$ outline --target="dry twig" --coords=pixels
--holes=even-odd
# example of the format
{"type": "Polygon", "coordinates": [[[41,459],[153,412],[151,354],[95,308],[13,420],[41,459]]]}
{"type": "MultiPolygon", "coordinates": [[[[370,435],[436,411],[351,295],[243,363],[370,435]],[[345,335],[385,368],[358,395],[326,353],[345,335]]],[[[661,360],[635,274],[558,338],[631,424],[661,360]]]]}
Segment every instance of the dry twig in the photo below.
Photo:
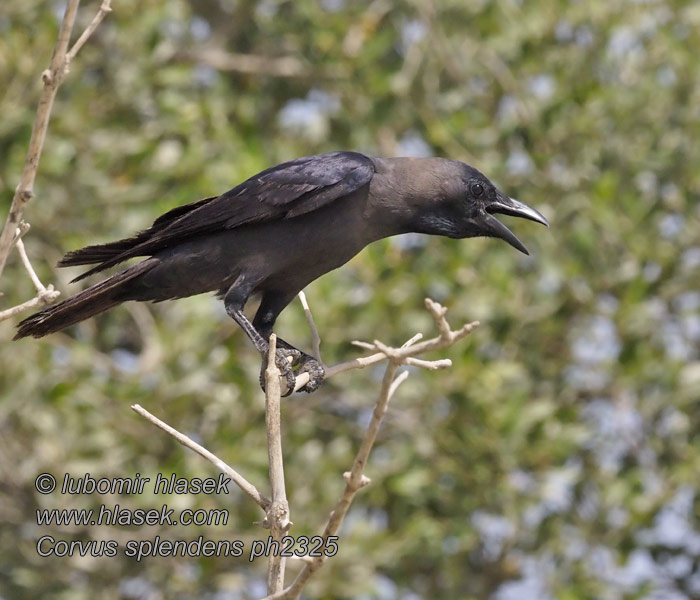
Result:
{"type": "MultiPolygon", "coordinates": [[[[422,342],[422,334],[416,334],[398,348],[388,346],[379,341],[355,344],[363,348],[379,351],[372,355],[327,368],[327,374],[333,375],[351,369],[362,368],[386,359],[388,362],[371,420],[349,471],[343,474],[346,483],[343,493],[330,513],[322,533],[324,540],[336,536],[358,491],[370,483],[364,471],[391,399],[399,387],[409,376],[406,370],[396,376],[400,365],[411,365],[428,369],[445,368],[451,364],[448,360],[428,361],[416,358],[418,354],[433,350],[446,348],[470,333],[478,326],[478,322],[469,323],[457,330],[452,330],[446,318],[446,308],[427,298],[425,304],[437,327],[440,335],[422,342]]],[[[191,448],[223,470],[267,512],[262,525],[270,529],[272,538],[280,543],[291,525],[283,471],[280,408],[282,378],[275,362],[276,337],[273,333],[270,338],[268,365],[265,372],[266,390],[266,418],[269,466],[272,494],[271,500],[262,496],[254,486],[208,451],[153,416],[136,404],[131,408],[177,439],[181,443],[191,448]]],[[[324,565],[327,555],[298,557],[304,566],[291,584],[284,589],[285,558],[272,551],[268,565],[268,596],[263,600],[293,600],[299,597],[307,582],[324,565]]],[[[318,337],[310,311],[304,297],[300,295],[313,336],[318,337]]],[[[295,388],[301,386],[298,380],[295,388]]]]}
{"type": "MultiPolygon", "coordinates": [[[[276,343],[276,335],[272,334],[269,341],[268,363],[265,374],[266,389],[265,394],[266,420],[269,466],[269,474],[272,491],[272,502],[266,513],[266,518],[263,524],[269,528],[273,539],[280,543],[291,525],[289,517],[289,509],[286,493],[282,451],[280,405],[281,399],[280,372],[275,363],[276,343]]],[[[269,558],[267,583],[268,593],[280,592],[284,586],[285,565],[286,559],[280,553],[272,552],[269,558]]]]}
{"type": "Polygon", "coordinates": [[[29,229],[29,225],[21,221],[12,240],[10,248],[16,247],[22,262],[30,277],[34,285],[37,292],[36,296],[30,300],[11,308],[0,312],[0,321],[8,319],[26,310],[41,305],[50,304],[56,300],[60,294],[51,284],[45,287],[41,282],[33,268],[26,253],[24,245],[21,238],[29,229]]]}
{"type": "Polygon", "coordinates": [[[382,361],[388,356],[384,350],[389,350],[393,358],[400,359],[403,364],[430,369],[439,369],[451,366],[451,362],[447,359],[436,361],[424,361],[413,357],[418,354],[448,347],[469,334],[479,325],[478,321],[466,324],[458,330],[452,331],[445,318],[446,308],[428,298],[424,302],[438,328],[440,335],[429,340],[419,343],[412,343],[421,339],[415,337],[398,349],[389,349],[380,342],[355,344],[371,350],[377,349],[380,351],[367,357],[362,357],[334,365],[326,369],[326,379],[347,370],[364,368],[382,361]]]}
{"type": "Polygon", "coordinates": [[[244,492],[249,496],[266,512],[271,505],[271,501],[260,493],[256,487],[236,471],[211,452],[156,417],[139,405],[136,404],[131,406],[134,411],[170,435],[183,445],[194,451],[209,461],[231,478],[232,481],[244,492]]]}
{"type": "Polygon", "coordinates": [[[43,87],[31,136],[27,155],[19,184],[16,189],[7,218],[0,236],[0,278],[12,247],[16,244],[23,262],[36,286],[38,293],[34,299],[0,313],[0,320],[8,318],[35,306],[52,302],[60,295],[50,286],[37,285],[38,279],[26,258],[26,254],[22,256],[23,248],[20,241],[16,242],[15,232],[20,226],[26,205],[34,196],[33,187],[48,128],[51,113],[57,91],[69,69],[70,62],[110,10],[111,0],[103,0],[98,13],[69,51],[69,44],[80,0],[68,0],[49,68],[42,73],[43,87]]]}
{"type": "MultiPolygon", "coordinates": [[[[417,354],[436,349],[446,348],[470,333],[478,326],[478,322],[468,323],[458,330],[453,331],[446,319],[447,308],[427,298],[425,304],[435,322],[439,332],[438,336],[430,340],[418,343],[422,338],[422,334],[416,334],[399,348],[392,348],[376,340],[373,344],[359,344],[369,349],[378,349],[380,358],[375,359],[375,355],[352,361],[327,369],[327,373],[335,374],[347,370],[367,366],[385,358],[389,360],[382,382],[380,393],[374,409],[373,415],[350,471],[343,474],[346,484],[342,495],[331,512],[322,534],[324,540],[337,534],[357,492],[370,483],[370,479],[363,473],[390,401],[395,392],[408,376],[408,371],[403,371],[397,378],[396,371],[401,364],[409,364],[431,369],[449,366],[449,361],[424,361],[414,358],[417,354]],[[441,367],[434,367],[435,363],[440,363],[441,367]]],[[[304,557],[304,567],[290,586],[282,591],[268,595],[264,600],[293,600],[299,597],[308,580],[322,567],[328,557],[324,555],[318,557],[304,557]]]]}
{"type": "Polygon", "coordinates": [[[303,308],[312,337],[312,355],[319,363],[323,364],[320,352],[320,348],[321,340],[304,292],[302,290],[298,295],[303,308]]]}
{"type": "Polygon", "coordinates": [[[66,56],[66,73],[70,63],[97,28],[107,14],[112,11],[111,6],[111,0],[102,0],[99,10],[87,27],[76,41],[66,56]]]}

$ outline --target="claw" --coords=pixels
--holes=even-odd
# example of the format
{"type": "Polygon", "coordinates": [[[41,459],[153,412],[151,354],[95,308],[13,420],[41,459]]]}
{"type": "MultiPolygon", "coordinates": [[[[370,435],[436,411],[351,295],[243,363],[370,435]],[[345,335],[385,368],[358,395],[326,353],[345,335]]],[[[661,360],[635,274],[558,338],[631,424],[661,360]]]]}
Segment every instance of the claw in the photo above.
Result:
{"type": "Polygon", "coordinates": [[[276,364],[281,374],[285,377],[286,381],[287,391],[281,397],[287,397],[293,393],[295,385],[296,377],[292,366],[297,359],[298,361],[298,350],[295,354],[286,349],[278,349],[276,353],[276,364]],[[292,356],[293,360],[290,362],[287,357],[292,356]]]}
{"type": "MultiPolygon", "coordinates": [[[[283,394],[283,397],[289,396],[294,390],[296,378],[293,367],[301,358],[302,354],[299,350],[289,347],[277,348],[275,355],[275,363],[281,374],[286,379],[287,388],[287,392],[283,394]],[[292,358],[291,362],[288,357],[292,358]]],[[[267,354],[264,352],[259,381],[262,390],[265,391],[265,372],[267,365],[267,354]]]]}
{"type": "MultiPolygon", "coordinates": [[[[325,374],[325,370],[322,364],[314,358],[288,345],[281,340],[277,341],[286,344],[276,350],[276,363],[281,375],[285,378],[287,386],[287,390],[283,397],[289,396],[293,393],[297,377],[302,373],[309,373],[309,381],[297,391],[302,391],[308,393],[312,393],[318,389],[324,380],[325,374]],[[288,361],[291,356],[292,362],[288,361]]],[[[260,385],[263,391],[265,391],[265,372],[267,364],[267,356],[263,354],[263,358],[260,375],[260,385]]]]}
{"type": "Polygon", "coordinates": [[[298,391],[303,391],[307,393],[311,393],[317,390],[324,380],[325,374],[325,370],[322,364],[314,358],[304,353],[295,374],[297,374],[305,372],[309,374],[309,381],[298,391]]]}

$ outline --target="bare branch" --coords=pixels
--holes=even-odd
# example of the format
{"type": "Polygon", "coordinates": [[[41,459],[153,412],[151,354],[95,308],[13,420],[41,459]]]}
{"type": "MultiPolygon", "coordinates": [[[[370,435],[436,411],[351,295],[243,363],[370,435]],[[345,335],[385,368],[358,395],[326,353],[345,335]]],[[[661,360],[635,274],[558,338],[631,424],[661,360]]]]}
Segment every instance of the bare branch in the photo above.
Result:
{"type": "MultiPolygon", "coordinates": [[[[434,319],[439,335],[432,339],[421,342],[422,334],[415,334],[399,348],[390,347],[377,340],[370,344],[363,343],[362,347],[379,350],[377,354],[336,366],[335,373],[384,360],[388,361],[372,417],[352,464],[351,470],[342,475],[346,483],[343,493],[330,513],[322,533],[324,540],[336,536],[358,491],[370,483],[364,471],[391,399],[399,387],[409,376],[408,370],[397,375],[397,369],[404,364],[429,369],[445,368],[451,364],[449,360],[426,361],[414,357],[422,352],[448,347],[474,330],[478,323],[469,323],[454,332],[446,319],[446,308],[427,298],[424,304],[434,319]]],[[[272,539],[281,542],[291,525],[288,501],[286,496],[282,449],[280,405],[281,401],[281,377],[276,362],[277,337],[271,334],[265,376],[266,427],[272,500],[263,497],[255,487],[213,454],[153,416],[138,405],[131,406],[134,410],[190,448],[209,460],[228,475],[265,510],[266,515],[262,525],[270,529],[272,539]]],[[[308,556],[299,557],[304,566],[289,587],[284,588],[286,559],[273,550],[269,556],[266,600],[297,599],[308,581],[325,563],[327,556],[312,557],[308,556]]],[[[310,328],[315,330],[306,299],[301,295],[302,304],[306,310],[310,328]]],[[[303,378],[303,374],[297,379],[296,388],[303,378]]]]}
{"type": "MultiPolygon", "coordinates": [[[[331,512],[322,535],[324,539],[336,535],[358,491],[371,482],[363,472],[391,398],[401,382],[405,380],[406,374],[394,379],[398,364],[392,360],[387,365],[380,393],[369,426],[355,458],[350,472],[344,474],[346,485],[342,495],[331,512]]],[[[306,563],[301,571],[289,587],[282,591],[267,596],[264,600],[292,600],[298,598],[307,582],[314,573],[323,566],[327,557],[325,556],[314,557],[306,563]]]]}
{"type": "MultiPolygon", "coordinates": [[[[479,326],[478,321],[466,324],[458,330],[453,331],[445,317],[447,309],[427,297],[424,304],[431,314],[440,333],[437,337],[416,344],[421,337],[415,336],[409,340],[397,349],[391,349],[392,358],[404,364],[430,369],[439,369],[448,367],[452,364],[446,359],[438,361],[423,361],[412,357],[429,351],[443,349],[466,336],[479,326]]],[[[364,368],[386,359],[387,355],[384,351],[387,347],[380,343],[353,342],[354,344],[369,350],[380,350],[378,352],[369,356],[358,358],[331,366],[326,368],[326,379],[348,370],[364,368]]]]}
{"type": "MultiPolygon", "coordinates": [[[[281,436],[281,427],[280,404],[281,400],[280,373],[275,361],[276,351],[276,334],[271,334],[269,342],[269,348],[267,366],[265,373],[265,396],[267,437],[269,464],[269,473],[272,490],[272,501],[266,513],[265,526],[270,528],[272,538],[280,543],[291,525],[289,518],[289,508],[286,495],[281,436]]],[[[272,552],[269,557],[267,582],[268,594],[279,592],[283,589],[286,559],[277,552],[272,552]]]]}
{"type": "Polygon", "coordinates": [[[34,307],[53,303],[60,296],[60,292],[54,289],[52,285],[45,287],[41,282],[35,272],[30,262],[21,238],[29,229],[28,224],[22,222],[16,230],[12,240],[12,245],[16,246],[21,259],[37,291],[37,295],[32,299],[14,307],[0,312],[0,321],[6,320],[34,307]]]}
{"type": "MultiPolygon", "coordinates": [[[[397,360],[399,364],[404,364],[432,370],[448,368],[452,364],[448,358],[435,361],[425,361],[414,357],[425,352],[446,348],[473,331],[479,325],[478,321],[466,324],[458,330],[453,331],[446,319],[447,308],[426,297],[425,305],[431,314],[440,333],[437,337],[418,343],[422,338],[422,334],[418,333],[408,340],[399,348],[389,348],[380,342],[369,343],[360,341],[352,341],[353,344],[364,349],[380,351],[369,356],[354,359],[325,368],[325,380],[347,370],[365,368],[389,358],[387,351],[391,353],[391,358],[397,360]]],[[[294,391],[298,391],[308,383],[310,374],[303,372],[295,380],[294,391]]],[[[313,336],[319,334],[314,332],[315,328],[310,321],[313,336]]],[[[308,306],[303,298],[303,305],[308,306]]]]}
{"type": "Polygon", "coordinates": [[[389,389],[388,394],[389,401],[393,396],[397,390],[400,385],[407,379],[409,375],[409,371],[404,371],[398,375],[392,382],[389,389]]]}
{"type": "MultiPolygon", "coordinates": [[[[397,369],[402,364],[410,364],[428,369],[443,368],[451,364],[449,360],[427,361],[414,358],[417,354],[434,349],[445,348],[467,335],[478,326],[477,322],[467,324],[453,332],[446,319],[446,308],[427,298],[425,304],[432,316],[439,331],[439,337],[417,344],[423,336],[416,334],[399,348],[389,347],[379,341],[369,344],[362,344],[363,347],[380,350],[377,354],[329,368],[327,372],[333,374],[354,368],[360,368],[388,358],[388,362],[379,394],[370,423],[353,462],[351,470],[343,475],[346,483],[343,493],[330,514],[322,534],[324,539],[337,534],[358,491],[370,483],[370,479],[363,473],[391,399],[399,387],[408,377],[407,370],[396,376],[397,369]]],[[[272,592],[268,585],[268,596],[263,600],[293,600],[299,597],[308,580],[321,568],[327,559],[326,555],[318,557],[303,556],[304,566],[290,586],[285,589],[272,592]]],[[[279,381],[278,373],[274,373],[275,381],[279,381]]],[[[268,385],[273,381],[268,378],[268,385]]]]}
{"type": "Polygon", "coordinates": [[[143,303],[136,302],[134,303],[126,303],[124,306],[131,316],[139,332],[142,348],[139,354],[139,367],[142,372],[151,371],[162,359],[163,351],[160,338],[156,332],[156,325],[154,317],[148,307],[143,303]]]}
{"type": "Polygon", "coordinates": [[[31,228],[29,224],[25,221],[21,221],[18,226],[12,239],[11,248],[15,246],[18,240],[22,238],[31,228]]]}
{"type": "Polygon", "coordinates": [[[401,348],[409,347],[418,341],[419,341],[424,338],[422,333],[416,333],[415,335],[408,340],[402,344],[401,348]]]}
{"type": "Polygon", "coordinates": [[[354,340],[350,343],[357,347],[367,350],[373,350],[376,348],[373,344],[359,340],[354,340]]]}
{"type": "MultiPolygon", "coordinates": [[[[31,279],[39,296],[47,292],[47,288],[42,284],[32,266],[26,253],[24,245],[21,239],[19,236],[16,242],[16,247],[20,256],[21,260],[31,279]]],[[[56,296],[61,293],[56,292],[56,296]]]]}
{"type": "Polygon", "coordinates": [[[307,321],[312,337],[312,354],[314,358],[322,364],[323,364],[320,352],[320,348],[321,340],[304,292],[300,291],[298,295],[302,305],[307,321]]]}
{"type": "Polygon", "coordinates": [[[194,451],[209,461],[231,478],[232,481],[244,492],[254,500],[264,511],[268,510],[272,503],[271,501],[260,493],[256,487],[236,471],[212,453],[156,417],[139,405],[137,404],[130,406],[134,411],[173,437],[180,443],[194,451]]]}
{"type": "Polygon", "coordinates": [[[428,370],[440,370],[451,367],[452,363],[450,359],[441,359],[433,361],[428,361],[411,357],[409,357],[402,361],[406,365],[414,366],[428,370]]]}
{"type": "Polygon", "coordinates": [[[57,90],[65,74],[66,54],[77,12],[79,0],[69,0],[61,25],[49,69],[42,74],[42,78],[44,85],[40,98],[27,155],[20,182],[16,189],[7,219],[0,237],[0,275],[1,277],[11,246],[13,237],[22,217],[26,205],[33,196],[33,186],[47,131],[51,112],[57,90]]]}
{"type": "Polygon", "coordinates": [[[29,227],[21,221],[27,203],[34,197],[33,187],[49,124],[51,112],[57,91],[67,73],[70,62],[110,10],[110,0],[102,0],[102,4],[96,16],[76,42],[72,49],[68,51],[71,35],[74,25],[80,0],[68,0],[49,68],[42,73],[43,86],[32,131],[27,155],[19,184],[16,189],[0,238],[0,278],[11,250],[16,245],[23,263],[30,276],[37,291],[37,297],[12,308],[0,312],[0,321],[10,318],[28,309],[54,302],[60,294],[52,285],[44,287],[34,271],[24,249],[21,237],[29,227]]]}
{"type": "Polygon", "coordinates": [[[110,4],[111,4],[111,0],[103,0],[97,13],[91,22],[81,35],[67,54],[66,59],[67,66],[75,57],[79,51],[100,24],[106,15],[108,13],[112,11],[110,4]]]}
{"type": "Polygon", "coordinates": [[[55,290],[51,284],[46,289],[46,295],[39,295],[21,304],[5,310],[0,311],[0,321],[4,321],[33,308],[51,303],[61,293],[55,290]]]}

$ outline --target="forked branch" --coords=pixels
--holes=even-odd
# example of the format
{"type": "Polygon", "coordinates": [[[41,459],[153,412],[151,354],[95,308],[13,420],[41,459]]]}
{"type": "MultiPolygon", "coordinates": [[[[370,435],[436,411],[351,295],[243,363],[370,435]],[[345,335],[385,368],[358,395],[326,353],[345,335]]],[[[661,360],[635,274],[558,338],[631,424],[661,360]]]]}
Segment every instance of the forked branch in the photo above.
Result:
{"type": "Polygon", "coordinates": [[[32,281],[36,290],[36,296],[30,300],[11,308],[0,312],[0,321],[8,319],[24,311],[41,305],[50,304],[55,301],[60,294],[60,292],[54,289],[52,285],[44,286],[35,272],[27,255],[23,242],[21,238],[29,229],[29,225],[20,221],[20,227],[18,227],[14,236],[10,247],[16,247],[22,262],[32,281]]]}
{"type": "MultiPolygon", "coordinates": [[[[449,360],[426,361],[415,357],[425,352],[447,348],[470,333],[479,325],[477,321],[453,331],[446,318],[446,308],[427,298],[425,304],[435,323],[439,335],[424,342],[421,334],[416,334],[398,348],[388,346],[379,341],[371,343],[358,342],[357,346],[378,351],[371,355],[326,368],[327,377],[352,369],[362,368],[386,359],[387,365],[372,417],[349,471],[343,474],[346,483],[342,494],[329,515],[322,532],[324,541],[336,536],[358,491],[370,483],[364,471],[391,399],[399,387],[409,376],[406,370],[397,375],[400,365],[411,365],[431,370],[445,368],[451,365],[449,360]]],[[[236,471],[202,447],[153,416],[138,405],[131,408],[177,439],[182,444],[196,451],[230,476],[234,482],[259,504],[266,514],[261,524],[270,530],[272,539],[280,541],[292,524],[289,518],[290,511],[286,497],[283,466],[280,409],[282,380],[275,362],[276,338],[274,334],[270,337],[270,347],[266,372],[266,418],[269,464],[272,498],[268,499],[236,471]]],[[[274,552],[268,558],[268,595],[264,600],[292,600],[298,598],[308,581],[326,563],[327,556],[301,556],[302,570],[288,587],[284,588],[285,559],[274,552]]],[[[306,299],[302,297],[302,302],[314,340],[314,352],[319,360],[319,339],[306,299]]],[[[297,379],[297,387],[302,376],[297,379]]]]}
{"type": "MultiPolygon", "coordinates": [[[[326,369],[327,377],[346,370],[364,367],[384,359],[388,359],[379,395],[375,405],[372,417],[354,460],[350,471],[343,474],[346,483],[343,493],[330,514],[321,534],[326,541],[330,536],[336,536],[358,491],[372,481],[363,473],[391,399],[398,388],[408,378],[408,372],[404,371],[396,376],[398,367],[404,363],[429,369],[444,368],[451,365],[450,360],[434,361],[425,361],[415,358],[416,355],[432,350],[447,348],[470,333],[480,324],[476,322],[469,323],[457,330],[452,330],[446,318],[446,308],[428,298],[425,302],[426,307],[431,314],[439,332],[437,337],[418,343],[422,338],[422,334],[416,334],[399,348],[394,348],[377,341],[371,344],[359,343],[361,347],[380,350],[376,354],[344,363],[326,369]]],[[[304,557],[304,566],[294,581],[283,591],[268,595],[264,600],[293,600],[299,597],[303,589],[313,574],[321,568],[328,558],[326,555],[314,557],[304,557]]]]}
{"type": "Polygon", "coordinates": [[[49,68],[42,73],[43,86],[29,144],[29,148],[19,183],[16,189],[0,238],[0,276],[1,278],[9,254],[15,245],[20,253],[24,265],[37,288],[37,296],[31,300],[0,313],[0,320],[6,319],[38,305],[52,303],[60,294],[50,286],[45,288],[39,281],[23,251],[23,245],[16,235],[17,230],[22,230],[22,219],[26,205],[34,196],[33,188],[47,132],[52,109],[57,91],[69,69],[69,64],[109,11],[111,0],[103,0],[97,14],[69,51],[69,44],[77,14],[80,0],[68,0],[49,68]]]}

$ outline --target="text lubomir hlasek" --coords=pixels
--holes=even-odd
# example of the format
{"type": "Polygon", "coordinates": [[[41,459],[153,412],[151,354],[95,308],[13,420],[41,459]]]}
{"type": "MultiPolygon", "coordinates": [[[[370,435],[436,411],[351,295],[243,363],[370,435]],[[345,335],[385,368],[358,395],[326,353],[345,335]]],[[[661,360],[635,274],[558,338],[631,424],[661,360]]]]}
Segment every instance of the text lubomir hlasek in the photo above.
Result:
{"type": "MultiPolygon", "coordinates": [[[[151,478],[141,477],[140,473],[136,473],[134,477],[105,478],[95,479],[88,473],[81,477],[76,478],[66,473],[63,479],[60,493],[74,495],[98,493],[99,494],[118,494],[122,495],[137,494],[142,494],[147,483],[151,482],[151,478]]],[[[220,494],[229,492],[228,485],[232,480],[222,473],[216,478],[182,478],[173,473],[169,478],[159,473],[153,484],[153,494],[220,494]]]]}

